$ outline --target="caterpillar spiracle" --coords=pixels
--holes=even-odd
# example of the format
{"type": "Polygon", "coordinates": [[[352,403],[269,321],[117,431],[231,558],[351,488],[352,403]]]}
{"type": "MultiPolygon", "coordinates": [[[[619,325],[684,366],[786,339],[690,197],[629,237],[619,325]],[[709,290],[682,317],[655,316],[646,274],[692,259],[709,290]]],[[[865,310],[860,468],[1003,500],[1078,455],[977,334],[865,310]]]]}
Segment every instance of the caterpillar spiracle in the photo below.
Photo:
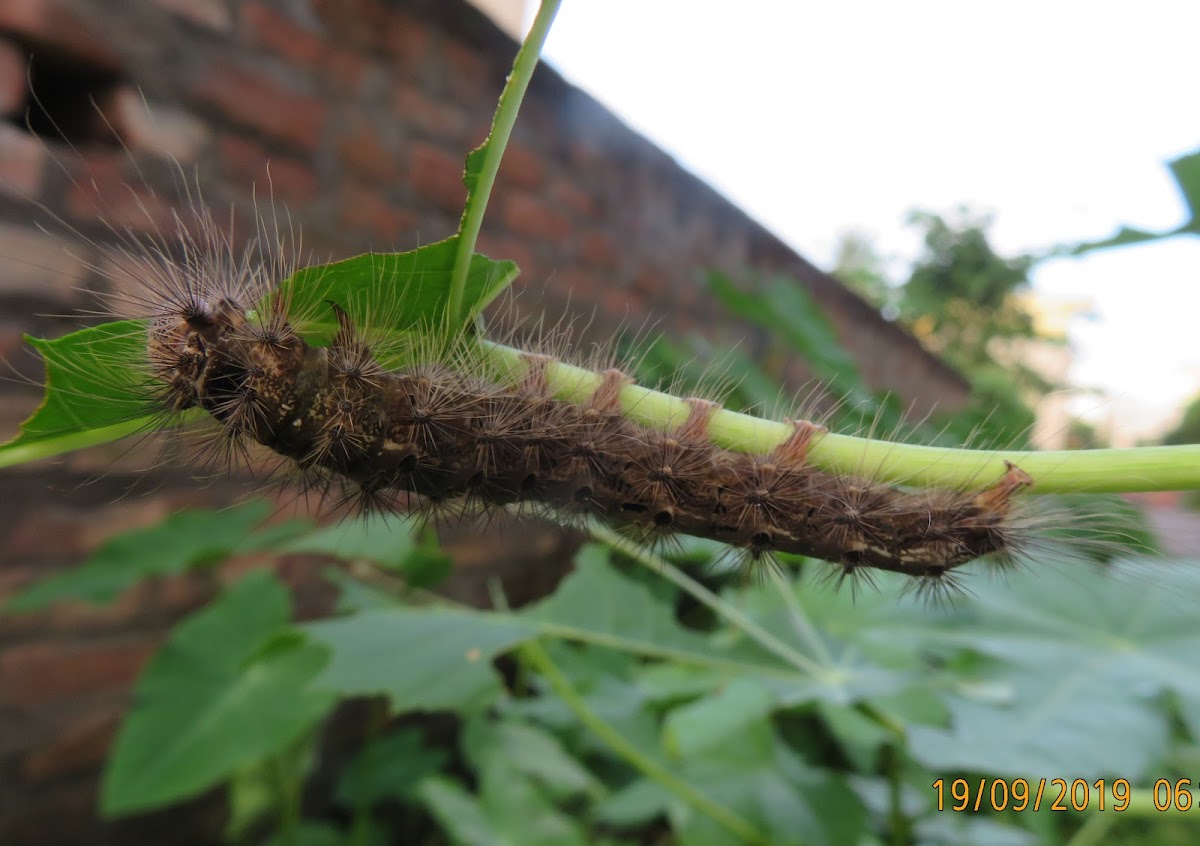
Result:
{"type": "MultiPolygon", "coordinates": [[[[621,394],[633,381],[626,365],[591,357],[592,388],[566,397],[550,377],[569,347],[561,332],[527,345],[516,367],[497,367],[472,331],[441,335],[427,327],[389,334],[376,331],[387,319],[357,313],[354,298],[322,300],[308,307],[336,326],[331,338],[315,340],[302,328],[314,315],[299,313],[294,290],[280,284],[298,268],[293,245],[259,218],[259,236],[241,249],[213,215],[194,204],[189,219],[177,219],[173,234],[104,248],[106,275],[121,282],[111,311],[136,318],[139,390],[157,415],[167,418],[200,410],[215,424],[214,454],[234,458],[254,445],[268,449],[310,488],[338,491],[367,511],[426,508],[435,515],[510,508],[571,521],[585,516],[621,529],[640,541],[655,542],[679,534],[713,539],[757,562],[783,551],[831,561],[838,580],[881,570],[913,577],[919,590],[948,586],[956,568],[982,557],[1008,565],[1020,558],[1026,523],[1017,493],[1034,481],[1017,466],[974,489],[912,488],[819,469],[807,461],[808,448],[824,427],[799,417],[789,421],[791,436],[760,454],[724,449],[710,439],[709,422],[721,404],[709,398],[686,399],[686,416],[663,429],[635,421],[622,407],[621,394]]],[[[414,279],[382,278],[373,283],[402,289],[414,279]]]]}

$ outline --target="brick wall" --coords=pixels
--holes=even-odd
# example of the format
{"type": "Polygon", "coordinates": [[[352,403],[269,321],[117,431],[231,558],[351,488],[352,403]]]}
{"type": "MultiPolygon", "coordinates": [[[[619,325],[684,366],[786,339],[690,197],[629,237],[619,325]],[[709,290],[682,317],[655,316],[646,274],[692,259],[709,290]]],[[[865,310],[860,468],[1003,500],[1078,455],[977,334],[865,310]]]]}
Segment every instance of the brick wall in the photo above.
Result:
{"type": "MultiPolygon", "coordinates": [[[[453,233],[465,194],[459,177],[464,153],[483,138],[516,46],[473,9],[457,0],[127,0],[2,0],[0,15],[0,352],[17,378],[0,385],[0,435],[7,437],[37,403],[38,363],[22,349],[21,333],[55,337],[81,325],[72,314],[109,283],[92,269],[99,258],[93,245],[63,232],[56,215],[91,239],[112,238],[95,217],[102,207],[110,225],[140,229],[169,220],[170,197],[179,180],[168,160],[197,175],[210,206],[249,205],[268,180],[317,255],[340,258],[370,247],[408,249],[453,233]],[[48,139],[64,133],[73,144],[37,139],[25,129],[28,72],[58,128],[33,123],[48,139]],[[129,150],[112,145],[113,126],[129,150]]],[[[697,282],[700,269],[790,273],[813,291],[872,386],[895,389],[919,417],[935,402],[951,407],[965,400],[966,384],[833,279],[821,273],[578,90],[543,67],[534,79],[495,190],[480,244],[481,252],[518,261],[537,308],[597,313],[590,331],[603,338],[623,319],[652,315],[665,333],[702,330],[728,342],[748,337],[751,351],[763,340],[747,327],[729,321],[697,282]]],[[[260,562],[240,561],[213,576],[170,579],[133,590],[109,607],[62,606],[33,617],[0,620],[0,843],[163,843],[184,842],[176,813],[111,826],[94,822],[95,779],[137,671],[173,620],[202,603],[221,580],[260,562]]],[[[102,540],[124,529],[148,524],[187,504],[225,504],[246,491],[236,480],[199,487],[179,469],[145,469],[154,454],[114,445],[0,472],[0,601],[39,576],[77,563],[102,540]]],[[[458,548],[457,596],[482,601],[482,576],[498,568],[525,579],[517,597],[546,590],[554,575],[536,561],[563,558],[562,539],[548,535],[496,556],[490,542],[464,541],[458,548]]],[[[320,614],[329,602],[310,560],[283,565],[306,614],[320,614]]],[[[201,801],[189,826],[196,842],[211,842],[221,809],[201,801]]]]}

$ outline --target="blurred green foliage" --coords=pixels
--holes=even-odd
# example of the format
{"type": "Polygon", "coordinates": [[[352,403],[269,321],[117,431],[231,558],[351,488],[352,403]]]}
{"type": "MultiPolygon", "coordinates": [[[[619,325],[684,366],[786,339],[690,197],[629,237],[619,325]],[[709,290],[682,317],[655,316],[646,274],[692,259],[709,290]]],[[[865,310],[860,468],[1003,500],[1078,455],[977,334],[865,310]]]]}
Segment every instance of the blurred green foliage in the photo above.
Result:
{"type": "MultiPolygon", "coordinates": [[[[587,710],[664,768],[752,826],[764,843],[1071,844],[1085,826],[1110,828],[1111,842],[1191,843],[1189,816],[1135,808],[1121,815],[1090,812],[1001,812],[957,813],[937,809],[936,779],[1125,779],[1147,798],[1155,778],[1191,778],[1200,759],[1200,678],[1193,658],[1200,646],[1193,621],[1200,602],[1200,568],[1125,558],[1101,574],[1063,548],[1042,549],[1034,566],[997,580],[976,571],[956,601],[933,607],[903,596],[902,580],[884,577],[868,592],[834,591],[822,563],[792,559],[778,580],[750,580],[716,567],[704,579],[757,629],[695,612],[689,597],[648,569],[594,544],[580,550],[573,571],[546,600],[517,611],[478,611],[453,606],[405,583],[410,558],[435,554],[429,538],[403,519],[321,527],[263,527],[241,536],[239,549],[279,548],[348,561],[326,571],[341,595],[337,617],[300,624],[290,621],[288,590],[268,571],[254,571],[177,626],[139,679],[136,700],[114,747],[104,782],[104,812],[118,816],[170,805],[224,783],[230,799],[229,843],[381,844],[403,842],[474,844],[730,844],[742,842],[598,739],[523,652],[523,645],[538,642],[587,710]],[[366,697],[373,705],[367,738],[341,771],[316,777],[315,743],[340,700],[366,697]],[[331,784],[331,795],[310,807],[312,784],[331,784]]],[[[188,533],[160,535],[158,554],[208,568],[188,533]]],[[[681,553],[695,563],[721,553],[714,544],[695,543],[681,553]]],[[[131,580],[164,577],[130,557],[131,580]]],[[[238,525],[243,511],[192,513],[238,525]]],[[[97,601],[87,576],[74,583],[80,599],[97,601]]],[[[69,576],[56,579],[58,600],[72,596],[69,576]]]]}

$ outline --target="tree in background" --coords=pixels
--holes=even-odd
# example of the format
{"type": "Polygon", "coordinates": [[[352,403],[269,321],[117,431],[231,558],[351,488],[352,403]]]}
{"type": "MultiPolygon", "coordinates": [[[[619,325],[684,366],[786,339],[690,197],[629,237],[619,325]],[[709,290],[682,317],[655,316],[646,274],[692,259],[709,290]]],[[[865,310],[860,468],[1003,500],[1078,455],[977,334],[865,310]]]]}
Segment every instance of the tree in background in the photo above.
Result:
{"type": "Polygon", "coordinates": [[[1200,443],[1200,393],[1184,407],[1180,422],[1163,437],[1162,444],[1167,445],[1174,445],[1200,443]]]}
{"type": "Polygon", "coordinates": [[[863,231],[853,230],[844,233],[838,244],[833,274],[849,288],[877,307],[886,319],[893,320],[897,317],[898,288],[889,282],[886,270],[884,257],[880,255],[870,235],[863,231]]]}
{"type": "Polygon", "coordinates": [[[955,430],[971,432],[979,443],[1028,446],[1035,415],[1029,403],[1057,387],[1019,359],[1023,343],[1056,341],[1039,335],[1027,293],[1034,260],[1027,255],[1008,259],[997,254],[987,239],[991,218],[960,209],[952,220],[923,210],[911,213],[909,223],[923,230],[924,251],[904,284],[895,287],[887,281],[883,260],[865,235],[857,232],[848,233],[840,244],[834,273],[891,319],[898,319],[932,351],[962,372],[972,383],[972,404],[956,416],[955,430]]]}

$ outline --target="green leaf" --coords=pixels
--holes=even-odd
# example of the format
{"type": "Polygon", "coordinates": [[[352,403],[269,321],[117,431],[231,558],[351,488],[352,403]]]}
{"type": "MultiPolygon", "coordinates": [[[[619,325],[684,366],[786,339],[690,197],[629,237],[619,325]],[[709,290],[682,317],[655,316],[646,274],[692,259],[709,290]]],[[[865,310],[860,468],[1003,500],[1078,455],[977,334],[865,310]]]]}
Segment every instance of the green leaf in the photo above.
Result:
{"type": "Polygon", "coordinates": [[[138,320],[126,320],[77,331],[54,341],[25,337],[43,358],[46,375],[45,395],[39,407],[22,425],[18,436],[0,446],[0,468],[119,439],[131,434],[157,428],[150,390],[151,381],[145,367],[146,323],[138,320]]]}
{"type": "Polygon", "coordinates": [[[327,567],[322,572],[323,577],[338,588],[338,601],[334,611],[338,614],[354,614],[362,611],[393,608],[402,604],[402,600],[379,588],[368,584],[336,567],[327,567]]]}
{"type": "Polygon", "coordinates": [[[346,835],[337,827],[329,822],[306,820],[298,823],[294,831],[285,833],[281,831],[275,832],[262,846],[343,846],[346,842],[346,835]]]}
{"type": "Polygon", "coordinates": [[[360,519],[346,520],[293,539],[279,549],[279,553],[307,553],[325,555],[347,561],[367,560],[388,568],[399,568],[414,550],[413,533],[420,522],[410,514],[372,514],[360,519]]]}
{"type": "Polygon", "coordinates": [[[348,808],[368,807],[387,799],[409,799],[415,796],[419,783],[443,769],[450,758],[447,751],[439,747],[426,747],[422,731],[413,727],[406,727],[386,736],[371,741],[342,773],[334,795],[339,803],[348,808]]]}
{"type": "MultiPolygon", "coordinates": [[[[46,392],[42,405],[23,425],[17,437],[0,447],[0,468],[119,439],[133,433],[159,428],[165,421],[152,404],[153,382],[147,371],[145,351],[146,320],[125,320],[83,330],[55,340],[28,339],[45,359],[47,374],[46,392]]],[[[381,335],[441,327],[458,241],[457,236],[412,251],[386,254],[370,253],[330,264],[306,267],[281,282],[280,290],[290,299],[289,314],[302,314],[306,339],[318,343],[332,338],[337,332],[336,316],[328,301],[340,303],[353,317],[381,335]]],[[[456,331],[467,324],[511,282],[518,272],[513,261],[493,261],[479,254],[471,256],[464,296],[464,321],[458,326],[444,328],[456,331]]],[[[204,415],[194,410],[188,414],[197,419],[204,415]]]]}
{"type": "Polygon", "coordinates": [[[663,742],[668,752],[677,757],[687,758],[710,749],[740,734],[751,724],[762,721],[773,708],[774,700],[769,690],[752,680],[738,679],[731,682],[715,696],[699,700],[671,711],[664,722],[663,742]]]}
{"type": "Polygon", "coordinates": [[[587,769],[567,752],[557,738],[539,727],[509,719],[498,720],[475,717],[469,721],[464,732],[462,743],[465,754],[476,770],[482,770],[497,761],[502,761],[524,775],[536,779],[554,798],[561,799],[584,793],[597,797],[605,792],[602,786],[587,769]]]}
{"type": "MultiPolygon", "coordinates": [[[[373,514],[357,520],[348,520],[293,539],[280,547],[279,552],[323,554],[347,561],[365,560],[400,573],[410,587],[430,588],[443,580],[452,572],[453,561],[438,545],[436,534],[426,526],[423,530],[421,519],[409,514],[373,514]],[[413,537],[420,531],[421,538],[413,537]]],[[[335,575],[334,579],[345,586],[344,582],[335,575]]]]}
{"type": "Polygon", "coordinates": [[[464,314],[460,325],[444,327],[442,323],[449,295],[449,284],[458,246],[458,235],[444,240],[404,253],[370,253],[325,265],[316,265],[299,270],[281,285],[281,291],[291,298],[290,313],[305,315],[305,337],[318,341],[332,338],[338,331],[336,313],[328,306],[329,301],[337,302],[358,321],[379,332],[429,331],[440,327],[455,332],[467,325],[513,281],[519,271],[512,261],[494,261],[477,253],[471,257],[464,297],[464,314]]]}
{"type": "MultiPolygon", "coordinates": [[[[748,727],[746,740],[740,742],[735,738],[681,764],[679,775],[715,801],[737,813],[765,833],[772,844],[803,844],[807,846],[857,846],[866,830],[867,812],[857,795],[836,775],[807,766],[784,744],[764,718],[748,727]]],[[[671,801],[668,815],[683,844],[737,844],[736,840],[707,817],[671,801]]]]}
{"type": "Polygon", "coordinates": [[[646,587],[619,574],[611,564],[609,548],[596,544],[588,544],[577,553],[575,570],[561,583],[553,596],[525,610],[520,616],[541,623],[548,623],[547,633],[578,634],[596,644],[666,657],[693,657],[706,664],[714,652],[706,637],[681,627],[675,620],[673,606],[653,596],[646,587]]]}
{"type": "Polygon", "coordinates": [[[957,767],[1000,774],[1029,775],[1069,768],[1083,778],[1117,773],[1132,780],[1150,776],[1166,748],[1168,725],[1157,702],[1165,691],[1176,693],[1193,734],[1200,729],[1200,709],[1188,703],[1200,702],[1200,634],[1195,625],[1195,613],[1200,604],[1200,573],[1192,566],[1169,562],[1153,567],[1145,561],[1116,579],[1096,572],[1083,575],[1058,567],[1045,567],[1034,573],[1026,572],[978,593],[976,618],[943,635],[944,639],[993,659],[978,671],[971,686],[964,685],[948,700],[953,728],[947,731],[917,727],[911,731],[913,754],[933,769],[957,767]],[[1134,576],[1150,583],[1136,591],[1129,580],[1134,576]]]}
{"type": "Polygon", "coordinates": [[[637,827],[647,824],[664,812],[670,803],[671,795],[659,784],[647,778],[640,778],[597,803],[593,810],[596,820],[618,827],[637,827]]]}
{"type": "Polygon", "coordinates": [[[480,791],[477,799],[455,782],[444,778],[431,778],[422,783],[419,794],[429,810],[442,825],[454,843],[472,846],[498,846],[502,844],[520,844],[524,846],[583,846],[586,842],[579,824],[554,806],[532,781],[501,762],[494,762],[479,773],[480,791]]]}
{"type": "Polygon", "coordinates": [[[1171,161],[1168,165],[1190,213],[1193,227],[1200,218],[1200,150],[1171,161]]]}
{"type": "Polygon", "coordinates": [[[453,842],[462,846],[495,846],[498,842],[492,825],[476,798],[451,779],[444,777],[432,777],[423,781],[418,788],[418,794],[428,810],[442,825],[453,842]]]}
{"type": "Polygon", "coordinates": [[[1081,243],[1069,249],[1072,254],[1079,254],[1096,250],[1165,239],[1184,234],[1200,235],[1200,150],[1169,162],[1168,167],[1190,215],[1189,220],[1175,229],[1158,233],[1122,226],[1114,236],[1098,241],[1081,243]]]}
{"type": "Polygon", "coordinates": [[[214,603],[179,625],[149,663],[135,687],[135,706],[121,727],[104,776],[101,805],[106,817],[151,809],[197,794],[227,778],[243,766],[284,749],[322,717],[333,703],[329,696],[306,689],[327,659],[322,650],[293,638],[274,640],[286,627],[290,611],[287,590],[269,573],[257,572],[247,576],[214,603]]]}
{"type": "Polygon", "coordinates": [[[396,710],[451,710],[467,713],[494,701],[501,691],[500,680],[491,665],[492,658],[537,634],[535,627],[523,620],[493,614],[452,609],[419,609],[398,607],[364,612],[347,618],[315,622],[301,627],[313,641],[328,648],[333,657],[315,684],[322,689],[346,695],[387,694],[396,710]]]}
{"type": "Polygon", "coordinates": [[[559,810],[534,782],[503,761],[497,760],[491,762],[479,772],[481,799],[486,813],[500,841],[525,846],[571,846],[575,844],[582,846],[586,843],[580,824],[576,820],[559,810]]]}
{"type": "Polygon", "coordinates": [[[246,546],[253,546],[251,531],[270,513],[270,505],[264,501],[256,501],[223,510],[187,510],[172,515],[157,525],[124,533],[106,542],[81,566],[44,579],[16,596],[7,605],[8,611],[25,612],[37,610],[57,601],[68,599],[99,603],[110,601],[131,585],[145,578],[176,574],[191,568],[219,562],[246,546]]]}

